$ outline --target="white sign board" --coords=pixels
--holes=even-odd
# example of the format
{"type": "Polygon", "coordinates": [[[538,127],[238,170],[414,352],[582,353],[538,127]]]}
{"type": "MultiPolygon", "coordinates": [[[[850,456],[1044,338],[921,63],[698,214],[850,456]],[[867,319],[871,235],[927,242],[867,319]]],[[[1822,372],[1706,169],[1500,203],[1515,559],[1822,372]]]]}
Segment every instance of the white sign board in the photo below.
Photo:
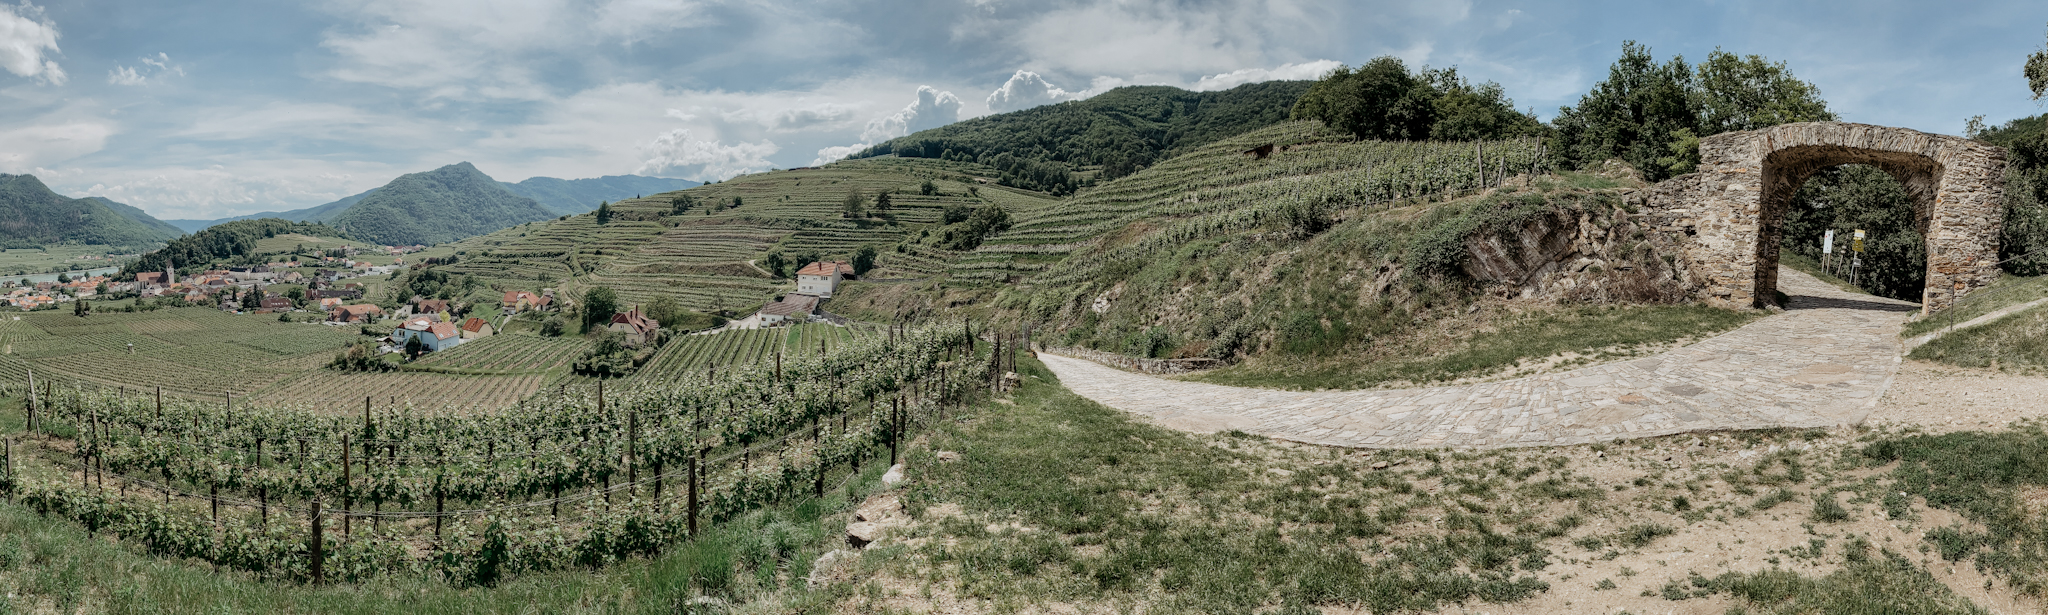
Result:
{"type": "Polygon", "coordinates": [[[1832,254],[1832,244],[1834,232],[1831,230],[1825,231],[1823,242],[1823,254],[1832,254]]]}

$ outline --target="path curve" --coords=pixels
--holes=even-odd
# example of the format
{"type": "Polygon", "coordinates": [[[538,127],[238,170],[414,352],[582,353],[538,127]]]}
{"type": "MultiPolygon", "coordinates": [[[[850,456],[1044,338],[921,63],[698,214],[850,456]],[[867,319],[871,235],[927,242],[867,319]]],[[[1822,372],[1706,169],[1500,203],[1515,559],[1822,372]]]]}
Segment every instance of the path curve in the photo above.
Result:
{"type": "Polygon", "coordinates": [[[1708,430],[1834,426],[1861,423],[1897,371],[1902,350],[1899,334],[1916,304],[1843,291],[1795,270],[1780,269],[1779,286],[1791,299],[1787,310],[1716,337],[1651,357],[1499,382],[1415,389],[1307,392],[1249,388],[1180,381],[1121,371],[1083,360],[1043,353],[1039,356],[1067,388],[1096,402],[1147,417],[1167,427],[1198,432],[1236,430],[1310,444],[1365,448],[1504,447],[1560,445],[1708,430]]]}

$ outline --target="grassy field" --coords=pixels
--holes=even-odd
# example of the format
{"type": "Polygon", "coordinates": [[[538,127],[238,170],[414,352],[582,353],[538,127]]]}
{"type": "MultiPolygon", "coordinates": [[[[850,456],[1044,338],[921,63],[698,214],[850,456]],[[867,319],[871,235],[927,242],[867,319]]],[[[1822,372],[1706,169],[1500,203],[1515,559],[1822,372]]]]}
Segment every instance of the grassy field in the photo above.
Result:
{"type": "Polygon", "coordinates": [[[124,261],[112,253],[109,246],[83,245],[56,245],[38,249],[8,249],[0,252],[0,277],[41,274],[94,269],[120,265],[124,261]]]}

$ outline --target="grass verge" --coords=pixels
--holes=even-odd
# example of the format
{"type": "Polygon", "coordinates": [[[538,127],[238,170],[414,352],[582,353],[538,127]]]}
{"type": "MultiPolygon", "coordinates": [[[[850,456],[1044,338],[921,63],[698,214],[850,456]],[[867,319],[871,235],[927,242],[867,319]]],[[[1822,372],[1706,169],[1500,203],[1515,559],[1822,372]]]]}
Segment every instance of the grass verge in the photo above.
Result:
{"type": "Polygon", "coordinates": [[[1761,314],[1693,305],[1672,306],[1585,307],[1544,310],[1512,316],[1479,331],[1469,332],[1453,343],[1381,353],[1383,357],[1420,357],[1363,361],[1348,355],[1326,358],[1287,356],[1275,353],[1226,368],[1195,375],[1187,379],[1219,384],[1302,390],[1371,388],[1378,386],[1420,384],[1517,374],[1539,366],[1553,369],[1639,356],[1673,345],[1710,337],[1756,320],[1761,314]]]}
{"type": "Polygon", "coordinates": [[[2048,366],[2048,306],[2038,306],[1980,326],[1952,331],[1914,349],[1908,357],[1959,366],[1981,368],[2014,368],[2028,370],[2038,370],[2048,366]]]}
{"type": "Polygon", "coordinates": [[[2022,277],[2009,275],[2000,278],[1997,282],[1966,297],[1949,308],[1926,318],[1909,322],[1901,335],[1905,337],[1913,337],[1971,320],[2002,308],[2042,298],[2048,297],[2048,276],[2022,277]]]}

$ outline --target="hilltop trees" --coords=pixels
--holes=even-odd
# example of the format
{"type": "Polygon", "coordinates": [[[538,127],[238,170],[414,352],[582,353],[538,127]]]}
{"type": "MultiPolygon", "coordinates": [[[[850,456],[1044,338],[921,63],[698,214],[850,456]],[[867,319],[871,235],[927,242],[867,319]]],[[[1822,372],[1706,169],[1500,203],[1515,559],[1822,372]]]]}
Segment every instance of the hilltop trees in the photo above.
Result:
{"type": "Polygon", "coordinates": [[[588,332],[594,326],[601,328],[607,325],[620,306],[618,295],[614,289],[604,286],[597,286],[584,291],[580,301],[581,331],[588,332]]]}
{"type": "Polygon", "coordinates": [[[1723,132],[1756,129],[1784,123],[1835,120],[1815,85],[1796,79],[1783,62],[1772,63],[1757,55],[1739,56],[1716,49],[1696,68],[1679,56],[1658,65],[1647,47],[1625,41],[1622,55],[1610,68],[1610,75],[1582,97],[1577,106],[1561,108],[1556,120],[1551,154],[1564,168],[1576,168],[1619,157],[1641,171],[1647,180],[1656,181],[1692,171],[1698,162],[1698,139],[1723,132]]]}
{"type": "Polygon", "coordinates": [[[1366,139],[1399,140],[1480,140],[1539,134],[1543,128],[1533,116],[1516,111],[1499,84],[1489,82],[1475,85],[1458,75],[1455,68],[1410,72],[1401,60],[1388,56],[1377,58],[1356,69],[1341,66],[1316,84],[1294,104],[1291,114],[1294,119],[1319,119],[1330,127],[1366,139]]]}

